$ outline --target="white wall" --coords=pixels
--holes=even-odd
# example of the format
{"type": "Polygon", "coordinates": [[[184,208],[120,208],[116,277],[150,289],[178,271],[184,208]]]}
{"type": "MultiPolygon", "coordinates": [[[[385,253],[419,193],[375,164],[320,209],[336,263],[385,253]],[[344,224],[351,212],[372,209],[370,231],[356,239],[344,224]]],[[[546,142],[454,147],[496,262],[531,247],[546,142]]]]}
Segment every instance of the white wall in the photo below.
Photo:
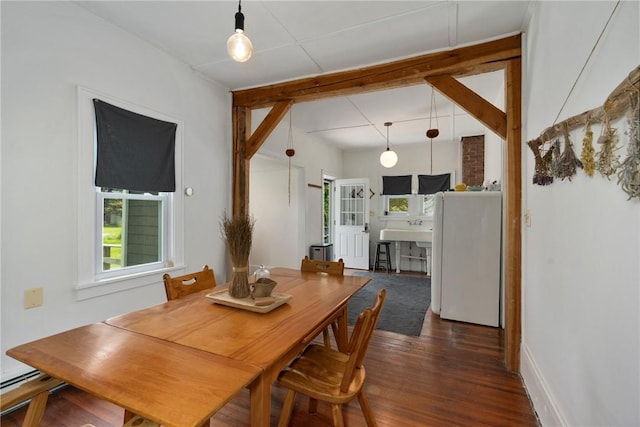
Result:
{"type": "MultiPolygon", "coordinates": [[[[640,200],[629,200],[614,178],[610,181],[598,175],[590,178],[581,170],[572,181],[557,181],[546,187],[532,185],[534,164],[532,152],[523,144],[523,208],[531,211],[532,223],[530,228],[523,228],[523,280],[522,375],[543,425],[600,426],[625,426],[640,425],[640,320],[639,316],[640,200]]],[[[524,142],[537,137],[541,131],[553,123],[614,7],[616,2],[536,2],[525,45],[523,112],[525,124],[524,142]]],[[[640,63],[639,6],[638,1],[624,1],[614,16],[560,116],[561,120],[601,105],[610,93],[640,63]]],[[[620,155],[626,156],[626,120],[614,124],[620,131],[620,155]]],[[[571,133],[575,151],[580,152],[585,129],[579,129],[571,133]]],[[[593,126],[596,137],[600,134],[600,126],[593,126]]]]}
{"type": "Polygon", "coordinates": [[[230,206],[230,101],[226,89],[207,82],[186,66],[159,50],[68,2],[2,2],[2,135],[1,326],[2,379],[29,368],[4,355],[8,348],[43,336],[165,301],[162,283],[81,301],[76,301],[77,253],[91,248],[77,248],[77,130],[76,86],[80,85],[179,119],[184,122],[184,184],[194,188],[194,195],[185,199],[185,263],[188,270],[199,269],[207,262],[221,278],[225,273],[225,249],[220,238],[218,222],[224,209],[230,206]],[[41,286],[44,291],[44,306],[27,310],[23,308],[24,289],[41,286]]]}
{"type": "MultiPolygon", "coordinates": [[[[256,235],[253,241],[250,261],[253,269],[260,264],[295,268],[299,268],[301,259],[309,253],[309,246],[322,242],[322,190],[308,185],[322,186],[323,172],[336,177],[342,177],[342,151],[311,135],[301,132],[295,128],[295,105],[293,109],[293,147],[296,153],[291,159],[292,170],[291,191],[291,202],[289,206],[288,185],[288,159],[285,153],[289,137],[289,118],[285,117],[265,142],[251,162],[250,199],[250,210],[256,221],[256,235]]],[[[257,111],[252,114],[252,127],[255,129],[263,119],[267,111],[257,111]]]]}
{"type": "Polygon", "coordinates": [[[301,260],[305,253],[304,248],[306,223],[305,218],[301,213],[305,213],[304,170],[295,166],[291,168],[291,195],[289,199],[289,170],[287,164],[280,160],[258,154],[251,159],[250,198],[250,211],[255,220],[254,233],[250,258],[250,270],[252,271],[260,265],[298,268],[301,260]]]}

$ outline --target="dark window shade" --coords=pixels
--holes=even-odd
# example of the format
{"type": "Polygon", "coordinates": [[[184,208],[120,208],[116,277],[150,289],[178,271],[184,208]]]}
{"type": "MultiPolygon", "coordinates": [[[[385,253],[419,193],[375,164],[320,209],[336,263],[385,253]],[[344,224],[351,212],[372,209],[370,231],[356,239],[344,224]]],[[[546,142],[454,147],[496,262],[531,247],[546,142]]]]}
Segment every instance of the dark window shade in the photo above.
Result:
{"type": "Polygon", "coordinates": [[[418,175],[418,183],[419,185],[418,194],[434,194],[441,191],[447,191],[451,188],[450,185],[450,174],[442,174],[440,175],[418,175]]]}
{"type": "Polygon", "coordinates": [[[383,176],[383,195],[406,195],[411,194],[411,181],[412,175],[404,175],[402,176],[383,176]]]}
{"type": "Polygon", "coordinates": [[[97,137],[97,157],[95,183],[96,187],[103,187],[148,192],[175,192],[175,140],[177,124],[156,119],[125,110],[97,99],[93,99],[96,117],[97,137]]]}

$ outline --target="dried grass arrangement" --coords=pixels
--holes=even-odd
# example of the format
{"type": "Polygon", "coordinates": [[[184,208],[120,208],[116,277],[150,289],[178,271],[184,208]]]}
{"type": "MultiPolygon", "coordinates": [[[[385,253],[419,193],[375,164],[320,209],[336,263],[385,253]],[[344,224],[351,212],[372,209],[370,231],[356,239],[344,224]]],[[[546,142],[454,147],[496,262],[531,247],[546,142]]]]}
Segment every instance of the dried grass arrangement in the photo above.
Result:
{"type": "Polygon", "coordinates": [[[250,288],[248,278],[248,261],[252,243],[252,237],[255,221],[251,215],[239,215],[229,218],[225,212],[221,222],[221,230],[226,241],[233,267],[233,273],[232,280],[228,291],[230,296],[236,298],[244,298],[250,296],[250,288]]]}

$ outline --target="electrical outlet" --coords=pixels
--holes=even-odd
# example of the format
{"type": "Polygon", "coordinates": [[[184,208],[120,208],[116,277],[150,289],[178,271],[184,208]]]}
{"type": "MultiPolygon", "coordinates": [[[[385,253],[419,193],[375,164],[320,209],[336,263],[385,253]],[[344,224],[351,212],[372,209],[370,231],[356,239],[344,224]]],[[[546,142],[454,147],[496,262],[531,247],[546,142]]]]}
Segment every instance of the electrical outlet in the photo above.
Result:
{"type": "Polygon", "coordinates": [[[24,308],[27,309],[38,307],[43,305],[43,288],[32,288],[24,290],[24,308]]]}
{"type": "Polygon", "coordinates": [[[531,227],[531,210],[529,209],[527,209],[525,213],[525,219],[526,227],[529,228],[531,227]]]}

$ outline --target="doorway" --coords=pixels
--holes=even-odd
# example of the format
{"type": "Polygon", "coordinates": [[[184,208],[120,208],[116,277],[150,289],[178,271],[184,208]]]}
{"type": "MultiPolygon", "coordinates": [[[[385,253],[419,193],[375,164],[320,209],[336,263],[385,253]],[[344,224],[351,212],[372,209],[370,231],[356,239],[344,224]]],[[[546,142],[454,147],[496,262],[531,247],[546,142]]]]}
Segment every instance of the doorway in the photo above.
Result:
{"type": "Polygon", "coordinates": [[[335,178],[327,175],[323,175],[322,194],[323,192],[322,209],[322,232],[323,238],[322,243],[326,245],[332,244],[334,240],[333,237],[334,231],[333,224],[334,224],[333,217],[333,198],[334,182],[335,178]]]}

